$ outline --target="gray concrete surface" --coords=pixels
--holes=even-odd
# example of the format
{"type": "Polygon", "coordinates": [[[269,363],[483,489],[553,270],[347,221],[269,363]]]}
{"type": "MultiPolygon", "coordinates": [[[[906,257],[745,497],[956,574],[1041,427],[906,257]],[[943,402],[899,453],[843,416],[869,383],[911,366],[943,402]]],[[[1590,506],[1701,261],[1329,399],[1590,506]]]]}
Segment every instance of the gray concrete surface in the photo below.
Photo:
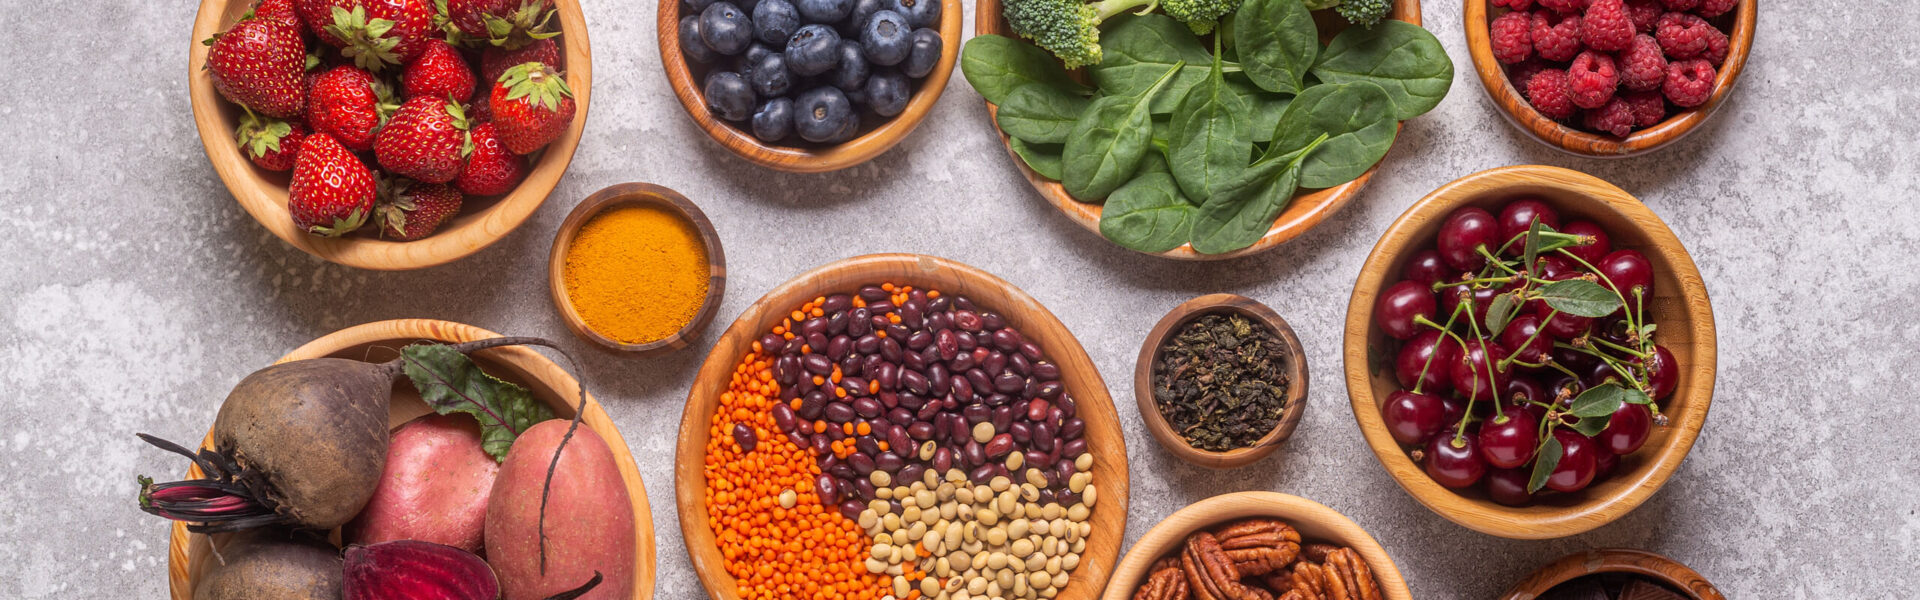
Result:
{"type": "Polygon", "coordinates": [[[560,340],[584,359],[585,379],[618,422],[643,469],[658,534],[658,598],[701,597],[677,532],[670,468],[678,415],[704,346],[650,361],[601,356],[567,333],[547,301],[545,252],[565,211],[590,192],[615,182],[650,181],[678,189],[703,206],[723,236],[731,268],[726,301],[710,336],[772,286],[811,266],[855,254],[895,250],[943,255],[985,268],[1032,292],[1079,336],[1118,398],[1132,398],[1128,380],[1140,339],[1165,309],[1200,293],[1233,291],[1267,302],[1291,321],[1311,355],[1313,402],[1294,440],[1278,455],[1235,473],[1204,472],[1177,462],[1151,442],[1129,401],[1121,404],[1133,476],[1129,542],[1170,512],[1201,498],[1237,490],[1279,490],[1315,499],[1351,516],[1387,546],[1419,598],[1488,598],[1536,567],[1565,553],[1612,545],[1653,549],[1693,566],[1734,598],[1920,598],[1920,460],[1913,451],[1920,277],[1915,275],[1920,98],[1902,83],[1920,80],[1911,2],[1858,1],[1836,16],[1814,1],[1766,3],[1755,52],[1732,102],[1697,134],[1652,156],[1609,162],[1569,158],[1532,142],[1503,122],[1471,73],[1456,2],[1428,2],[1426,17],[1457,63],[1454,89],[1436,111],[1409,123],[1365,196],[1307,236],[1261,257],[1207,266],[1163,261],[1125,252],[1063,219],[1027,187],[1001,148],[977,96],[957,72],[933,115],[898,148],[866,166],[828,175],[784,175],[743,164],[698,132],[667,88],[655,42],[653,2],[587,0],[597,79],[588,130],[571,168],[545,207],[494,247],[449,266],[408,273],[372,273],[320,262],[272,238],[236,205],[210,167],[192,125],[183,73],[194,2],[112,3],[93,0],[0,12],[6,85],[0,97],[0,427],[5,469],[0,495],[0,598],[158,598],[165,594],[166,526],[134,508],[135,475],[178,472],[179,460],[136,443],[135,431],[196,440],[236,379],[310,339],[349,325],[397,317],[434,317],[560,340]],[[1714,300],[1721,350],[1716,403],[1694,451],[1667,487],[1626,518],[1582,536],[1543,542],[1508,541],[1471,532],[1433,515],[1396,487],[1367,451],[1346,405],[1338,345],[1351,282],[1379,232],[1409,204],[1438,185],[1483,168],[1537,162],[1589,171],[1643,198],[1692,250],[1714,300]]]}

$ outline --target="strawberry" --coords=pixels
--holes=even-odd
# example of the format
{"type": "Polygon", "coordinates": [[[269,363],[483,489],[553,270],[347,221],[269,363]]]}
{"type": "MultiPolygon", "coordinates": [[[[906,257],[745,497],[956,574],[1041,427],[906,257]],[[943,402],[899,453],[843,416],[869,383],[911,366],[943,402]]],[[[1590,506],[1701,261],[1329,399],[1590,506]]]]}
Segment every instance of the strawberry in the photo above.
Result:
{"type": "Polygon", "coordinates": [[[374,145],[377,160],[384,170],[428,183],[446,183],[459,174],[465,157],[473,151],[468,133],[469,123],[461,103],[444,98],[421,96],[406,101],[391,117],[378,133],[374,145]]]}
{"type": "Polygon", "coordinates": [[[411,61],[424,49],[424,42],[435,37],[434,10],[428,0],[294,0],[296,12],[322,43],[342,49],[341,53],[363,68],[379,71],[390,65],[399,65],[411,61]]]}
{"type": "Polygon", "coordinates": [[[426,184],[395,178],[382,181],[380,185],[380,203],[375,213],[376,225],[381,236],[401,241],[411,241],[427,237],[443,222],[458,212],[462,202],[462,193],[445,184],[426,184]]]}
{"type": "Polygon", "coordinates": [[[488,41],[491,45],[512,49],[518,49],[530,43],[560,35],[555,20],[554,0],[447,0],[447,15],[452,25],[468,36],[488,41]]]}
{"type": "Polygon", "coordinates": [[[427,40],[425,48],[415,60],[407,64],[401,75],[402,88],[405,97],[410,99],[419,96],[450,97],[463,103],[471,98],[476,84],[474,72],[457,49],[441,39],[427,40]]]}
{"type": "Polygon", "coordinates": [[[327,237],[337,237],[360,227],[373,211],[376,186],[372,172],[349,150],[326,133],[313,133],[303,138],[289,186],[288,209],[297,227],[310,233],[327,237]]]}
{"type": "Polygon", "coordinates": [[[260,0],[251,11],[256,17],[273,19],[285,22],[293,26],[297,29],[304,26],[294,10],[292,0],[260,0]]]}
{"type": "Polygon", "coordinates": [[[245,17],[225,32],[215,35],[204,42],[209,48],[206,66],[215,87],[227,100],[249,108],[258,113],[278,118],[296,118],[302,113],[305,103],[301,85],[306,59],[299,29],[285,21],[272,18],[245,17]]]}
{"type": "Polygon", "coordinates": [[[258,166],[271,171],[286,171],[293,168],[301,143],[307,132],[302,125],[276,119],[259,117],[248,111],[236,131],[237,143],[244,154],[258,166]]]}
{"type": "Polygon", "coordinates": [[[393,108],[387,86],[365,69],[349,65],[341,65],[325,72],[316,78],[309,91],[308,125],[314,133],[327,133],[347,147],[356,151],[372,150],[375,131],[393,108]]]}
{"type": "Polygon", "coordinates": [[[510,67],[493,86],[489,98],[493,120],[504,146],[516,154],[528,154],[543,147],[561,135],[571,124],[575,111],[575,103],[565,79],[548,66],[535,62],[510,67]]]}
{"type": "Polygon", "coordinates": [[[462,172],[454,181],[455,186],[467,194],[481,196],[504,194],[511,191],[526,176],[527,164],[523,156],[508,151],[501,145],[494,123],[482,123],[473,127],[470,133],[473,149],[462,172]]]}
{"type": "Polygon", "coordinates": [[[481,55],[481,80],[489,83],[497,81],[508,68],[528,62],[539,62],[555,70],[559,69],[560,54],[556,43],[550,39],[543,39],[531,43],[517,50],[512,50],[491,46],[484,48],[481,55]]]}

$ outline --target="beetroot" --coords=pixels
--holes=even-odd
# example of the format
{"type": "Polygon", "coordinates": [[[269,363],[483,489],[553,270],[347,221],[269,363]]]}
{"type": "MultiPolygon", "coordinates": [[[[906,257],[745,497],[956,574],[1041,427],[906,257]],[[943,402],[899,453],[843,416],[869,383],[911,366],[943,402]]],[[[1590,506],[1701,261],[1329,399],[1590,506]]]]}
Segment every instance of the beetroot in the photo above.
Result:
{"type": "Polygon", "coordinates": [[[330,600],[340,598],[342,587],[342,562],[335,547],[312,536],[273,529],[262,529],[239,535],[226,543],[218,552],[219,560],[211,561],[212,567],[198,580],[194,590],[193,600],[330,600]]]}
{"type": "Polygon", "coordinates": [[[501,594],[500,585],[492,569],[480,557],[458,548],[429,542],[403,540],[367,545],[350,546],[345,553],[344,578],[344,600],[496,600],[501,594]]]}

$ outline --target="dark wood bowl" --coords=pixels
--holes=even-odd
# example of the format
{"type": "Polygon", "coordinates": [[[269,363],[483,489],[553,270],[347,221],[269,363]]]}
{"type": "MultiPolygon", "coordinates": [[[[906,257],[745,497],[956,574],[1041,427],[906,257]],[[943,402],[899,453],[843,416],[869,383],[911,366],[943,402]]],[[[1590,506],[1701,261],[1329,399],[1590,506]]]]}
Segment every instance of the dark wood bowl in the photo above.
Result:
{"type": "Polygon", "coordinates": [[[1540,568],[1499,596],[1500,600],[1532,600],[1559,584],[1584,576],[1603,573],[1628,573],[1648,578],[1665,584],[1687,595],[1690,600],[1724,600],[1722,593],[1697,572],[1669,558],[1652,552],[1630,549],[1597,549],[1566,556],[1540,568]]]}
{"type": "Polygon", "coordinates": [[[573,209],[559,228],[550,251],[548,279],[551,299],[566,325],[574,334],[601,347],[643,357],[665,354],[691,345],[711,320],[724,295],[726,276],[725,258],[719,237],[712,224],[701,209],[679,193],[661,186],[645,183],[624,183],[610,186],[592,194],[573,209]],[[651,205],[673,212],[691,223],[703,242],[710,274],[706,295],[694,317],[674,334],[660,340],[639,344],[624,343],[607,337],[588,326],[572,304],[564,280],[565,264],[572,241],[582,227],[594,217],[608,209],[626,205],[651,205]]]}
{"type": "Polygon", "coordinates": [[[1289,439],[1304,412],[1307,397],[1309,373],[1304,352],[1295,333],[1284,319],[1264,304],[1234,294],[1211,294],[1192,299],[1176,307],[1161,319],[1148,334],[1138,356],[1133,379],[1138,410],[1155,440],[1171,454],[1191,464],[1214,469],[1238,468],[1259,460],[1272,453],[1289,439]],[[1269,328],[1284,342],[1289,359],[1289,381],[1285,410],[1275,427],[1251,446],[1222,452],[1193,448],[1180,433],[1175,432],[1159,410],[1153,396],[1153,370],[1160,357],[1165,340],[1196,319],[1211,314],[1239,314],[1269,328]]]}

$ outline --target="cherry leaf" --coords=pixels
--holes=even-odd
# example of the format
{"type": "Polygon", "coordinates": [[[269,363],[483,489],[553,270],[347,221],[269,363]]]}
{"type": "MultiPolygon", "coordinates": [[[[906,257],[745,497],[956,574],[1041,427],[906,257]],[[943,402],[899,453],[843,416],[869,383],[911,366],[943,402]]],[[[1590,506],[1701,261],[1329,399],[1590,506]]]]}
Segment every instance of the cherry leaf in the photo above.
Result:
{"type": "Polygon", "coordinates": [[[1551,283],[1540,288],[1538,297],[1547,302],[1549,306],[1561,312],[1583,317],[1598,318],[1610,315],[1621,306],[1620,297],[1612,291],[1593,282],[1582,279],[1569,279],[1551,283]]]}
{"type": "Polygon", "coordinates": [[[1527,488],[1530,493],[1538,492],[1542,488],[1562,457],[1564,450],[1557,438],[1549,436],[1547,440],[1538,451],[1533,470],[1529,480],[1527,488]]]}

